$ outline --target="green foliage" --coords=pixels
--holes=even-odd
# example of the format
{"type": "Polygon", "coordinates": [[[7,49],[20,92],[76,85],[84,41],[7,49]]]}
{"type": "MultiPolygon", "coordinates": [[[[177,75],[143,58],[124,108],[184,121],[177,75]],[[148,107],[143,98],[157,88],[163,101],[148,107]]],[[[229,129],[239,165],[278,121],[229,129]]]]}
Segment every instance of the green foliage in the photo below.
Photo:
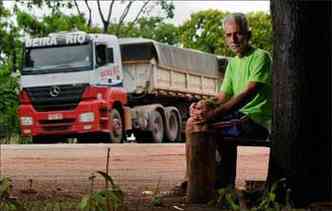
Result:
{"type": "Polygon", "coordinates": [[[4,136],[8,136],[18,131],[18,123],[16,114],[16,110],[18,103],[17,95],[18,87],[17,79],[10,76],[11,69],[20,65],[16,62],[20,59],[19,53],[20,45],[18,33],[18,28],[13,25],[9,18],[11,15],[10,11],[4,7],[2,1],[0,0],[0,137],[4,136]]]}
{"type": "Polygon", "coordinates": [[[264,49],[272,53],[272,43],[273,39],[272,32],[272,23],[271,16],[263,12],[252,12],[247,14],[248,19],[250,26],[252,30],[252,36],[251,41],[254,46],[264,49]]]}
{"type": "MultiPolygon", "coordinates": [[[[181,41],[184,47],[196,49],[211,53],[228,56],[233,56],[233,53],[229,50],[224,41],[224,33],[222,25],[223,20],[225,16],[230,13],[217,10],[205,10],[192,14],[190,19],[187,21],[180,27],[181,41]]],[[[266,50],[272,53],[272,31],[271,16],[263,12],[256,12],[254,13],[248,13],[247,15],[249,23],[252,29],[252,36],[251,43],[255,46],[266,50]]]]}
{"type": "Polygon", "coordinates": [[[60,11],[61,9],[65,8],[69,8],[69,9],[73,7],[72,1],[54,0],[17,0],[15,1],[21,5],[24,5],[29,9],[36,7],[40,9],[44,9],[46,7],[50,9],[51,9],[51,13],[55,13],[60,11]]]}
{"type": "Polygon", "coordinates": [[[85,31],[89,31],[89,28],[87,27],[86,20],[81,16],[70,15],[66,15],[61,12],[57,12],[51,15],[46,16],[40,19],[36,17],[25,11],[17,10],[16,15],[17,23],[19,27],[27,33],[33,36],[46,36],[50,33],[54,32],[67,31],[78,30],[85,31]]]}
{"type": "Polygon", "coordinates": [[[10,76],[10,71],[0,70],[0,135],[10,136],[11,135],[15,133],[18,133],[18,119],[16,114],[16,110],[18,106],[18,100],[17,96],[18,90],[18,86],[17,79],[10,76]]]}
{"type": "Polygon", "coordinates": [[[115,184],[111,176],[101,171],[97,171],[97,173],[101,175],[105,180],[106,182],[111,184],[110,188],[104,187],[106,188],[100,191],[94,192],[93,192],[88,195],[83,197],[79,205],[80,210],[85,211],[103,211],[109,209],[107,208],[111,208],[111,210],[117,210],[122,208],[124,203],[124,194],[117,184],[115,184]]]}
{"type": "Polygon", "coordinates": [[[8,60],[10,56],[15,49],[15,44],[17,40],[17,29],[9,19],[11,15],[10,11],[3,7],[2,2],[1,0],[0,1],[0,70],[4,68],[2,65],[8,64],[8,60]]]}
{"type": "Polygon", "coordinates": [[[262,190],[256,191],[251,189],[251,192],[245,191],[240,192],[230,187],[219,189],[217,192],[218,195],[216,200],[209,203],[210,206],[214,205],[219,208],[230,210],[240,210],[244,208],[240,206],[240,201],[246,201],[246,209],[253,211],[264,211],[268,210],[272,211],[291,210],[292,207],[290,199],[290,191],[291,190],[287,191],[286,198],[284,203],[280,203],[277,199],[277,191],[281,188],[285,188],[285,179],[281,179],[273,184],[271,187],[264,191],[262,190]]]}
{"type": "Polygon", "coordinates": [[[205,10],[207,11],[202,11],[192,14],[190,19],[187,21],[180,27],[181,41],[184,47],[188,48],[192,48],[207,52],[212,53],[223,55],[229,55],[229,51],[225,47],[223,36],[222,20],[228,13],[223,12],[218,10],[205,10]]]}
{"type": "MultiPolygon", "coordinates": [[[[145,17],[139,19],[136,24],[131,23],[124,24],[120,29],[118,36],[121,37],[139,37],[151,39],[161,42],[171,44],[169,45],[179,44],[179,32],[177,27],[172,24],[164,23],[163,18],[159,17],[145,17]]],[[[117,24],[112,24],[109,28],[109,33],[114,34],[117,28],[117,24]]]]}
{"type": "Polygon", "coordinates": [[[156,195],[157,196],[153,196],[151,201],[151,205],[154,206],[161,206],[162,205],[161,198],[160,196],[156,195]]]}
{"type": "Polygon", "coordinates": [[[160,178],[155,189],[153,192],[153,195],[151,201],[151,205],[154,206],[161,206],[162,204],[160,189],[160,181],[161,183],[160,178]]]}
{"type": "Polygon", "coordinates": [[[288,190],[286,195],[285,204],[281,204],[277,201],[277,197],[276,193],[278,188],[284,188],[285,183],[286,179],[284,178],[276,182],[271,186],[269,190],[266,191],[261,199],[259,204],[258,204],[257,208],[253,208],[252,211],[256,211],[273,210],[281,210],[286,208],[289,209],[291,208],[290,194],[290,190],[288,190]]]}
{"type": "Polygon", "coordinates": [[[218,207],[223,209],[234,210],[240,210],[239,197],[238,193],[232,188],[231,187],[227,187],[227,188],[220,189],[217,191],[218,195],[217,202],[216,200],[217,206],[218,207]]]}
{"type": "Polygon", "coordinates": [[[175,7],[172,1],[161,0],[160,3],[162,10],[166,12],[166,18],[173,18],[174,16],[174,11],[175,7]]]}
{"type": "Polygon", "coordinates": [[[65,201],[46,200],[40,201],[29,201],[31,200],[22,202],[22,205],[26,211],[74,211],[78,210],[77,207],[77,202],[73,200],[65,201]]]}
{"type": "Polygon", "coordinates": [[[14,211],[23,210],[23,208],[21,204],[14,199],[10,197],[10,195],[12,188],[11,179],[7,177],[4,177],[0,178],[0,210],[10,211],[14,211]]]}

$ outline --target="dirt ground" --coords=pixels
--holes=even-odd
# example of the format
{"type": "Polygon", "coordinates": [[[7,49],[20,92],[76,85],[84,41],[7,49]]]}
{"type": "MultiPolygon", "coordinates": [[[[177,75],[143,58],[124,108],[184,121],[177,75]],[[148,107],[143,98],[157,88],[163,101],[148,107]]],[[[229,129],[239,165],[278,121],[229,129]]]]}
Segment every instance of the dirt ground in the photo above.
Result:
{"type": "MultiPolygon", "coordinates": [[[[130,143],[126,144],[65,144],[43,145],[1,145],[1,175],[8,176],[13,180],[13,196],[18,198],[31,200],[38,199],[78,199],[89,192],[104,187],[104,181],[95,171],[105,171],[107,156],[107,149],[110,148],[110,175],[126,194],[126,200],[133,204],[140,200],[144,200],[147,196],[143,194],[157,191],[165,192],[171,190],[175,185],[182,181],[185,169],[184,144],[143,144],[130,143]],[[94,180],[89,179],[92,175],[96,176],[94,180]]],[[[265,148],[251,147],[240,147],[239,151],[237,175],[237,188],[243,187],[246,180],[265,180],[267,172],[269,149],[265,148]]]]}

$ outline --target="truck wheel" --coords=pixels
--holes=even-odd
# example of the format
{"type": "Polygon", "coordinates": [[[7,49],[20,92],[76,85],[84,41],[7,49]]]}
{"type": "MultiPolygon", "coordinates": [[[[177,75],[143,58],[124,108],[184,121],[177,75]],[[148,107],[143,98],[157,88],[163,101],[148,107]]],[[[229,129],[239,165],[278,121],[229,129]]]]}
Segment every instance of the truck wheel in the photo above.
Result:
{"type": "Polygon", "coordinates": [[[155,110],[151,112],[150,125],[149,129],[150,127],[152,137],[152,141],[155,143],[161,143],[163,142],[164,134],[164,122],[162,116],[160,112],[156,110],[155,110]]]}
{"type": "Polygon", "coordinates": [[[122,118],[120,112],[116,109],[112,109],[111,114],[110,112],[111,127],[110,136],[112,143],[121,143],[123,140],[124,136],[124,132],[122,118]]]}
{"type": "Polygon", "coordinates": [[[167,122],[168,126],[166,130],[166,136],[168,141],[170,142],[174,142],[178,140],[180,135],[180,124],[178,114],[175,109],[171,109],[167,112],[169,112],[167,116],[167,122]]]}

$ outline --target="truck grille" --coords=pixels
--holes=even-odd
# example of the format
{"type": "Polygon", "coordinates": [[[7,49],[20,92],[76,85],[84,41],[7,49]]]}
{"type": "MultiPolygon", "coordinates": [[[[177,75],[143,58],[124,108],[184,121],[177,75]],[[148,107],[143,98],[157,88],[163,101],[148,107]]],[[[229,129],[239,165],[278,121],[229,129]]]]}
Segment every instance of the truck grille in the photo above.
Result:
{"type": "Polygon", "coordinates": [[[84,91],[88,84],[76,84],[74,85],[66,85],[50,86],[38,87],[26,88],[27,93],[30,97],[33,105],[36,110],[40,112],[47,111],[67,110],[71,110],[75,109],[79,102],[84,91]],[[56,92],[50,91],[56,87],[56,92]]]}
{"type": "Polygon", "coordinates": [[[43,129],[44,130],[49,132],[56,131],[65,131],[71,128],[75,121],[75,119],[64,119],[62,120],[40,120],[39,122],[43,129]]]}

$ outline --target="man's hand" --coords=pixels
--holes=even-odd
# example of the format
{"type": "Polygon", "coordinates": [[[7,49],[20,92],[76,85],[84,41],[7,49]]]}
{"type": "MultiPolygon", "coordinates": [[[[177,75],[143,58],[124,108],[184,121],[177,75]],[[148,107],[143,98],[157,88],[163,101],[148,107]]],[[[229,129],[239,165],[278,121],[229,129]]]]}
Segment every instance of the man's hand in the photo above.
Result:
{"type": "Polygon", "coordinates": [[[190,107],[190,115],[193,120],[194,123],[198,124],[202,124],[206,123],[206,117],[207,113],[209,110],[208,106],[206,101],[202,100],[196,103],[193,103],[190,107]]]}
{"type": "Polygon", "coordinates": [[[208,111],[207,111],[205,115],[204,120],[206,123],[213,122],[218,117],[217,115],[217,111],[216,109],[212,109],[208,111]]]}
{"type": "Polygon", "coordinates": [[[197,124],[203,124],[214,121],[214,120],[220,116],[218,113],[218,109],[220,109],[220,105],[218,108],[216,105],[216,104],[211,105],[211,103],[207,101],[203,100],[200,101],[196,103],[193,103],[190,107],[190,115],[193,120],[194,123],[197,124]]]}
{"type": "Polygon", "coordinates": [[[190,117],[192,117],[196,115],[194,114],[198,111],[196,109],[197,103],[192,103],[189,108],[190,117]]]}

